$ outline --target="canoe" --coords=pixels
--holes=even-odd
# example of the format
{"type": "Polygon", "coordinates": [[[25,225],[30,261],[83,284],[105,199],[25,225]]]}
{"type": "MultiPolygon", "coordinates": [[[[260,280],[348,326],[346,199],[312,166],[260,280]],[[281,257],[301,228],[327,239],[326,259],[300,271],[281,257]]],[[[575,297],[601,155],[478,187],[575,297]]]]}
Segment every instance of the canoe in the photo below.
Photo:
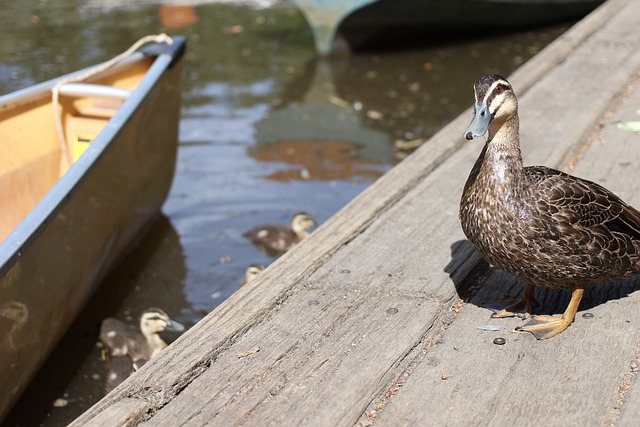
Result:
{"type": "Polygon", "coordinates": [[[102,64],[0,97],[0,323],[0,421],[4,417],[110,269],[122,259],[157,217],[172,182],[176,160],[181,90],[181,71],[185,40],[182,36],[168,39],[164,42],[148,45],[114,64],[102,64]],[[53,102],[52,91],[56,87],[58,102],[53,102]]]}
{"type": "Polygon", "coordinates": [[[437,38],[447,34],[470,34],[477,37],[481,32],[492,31],[517,30],[577,19],[581,18],[597,7],[604,0],[294,0],[311,27],[317,52],[323,55],[331,53],[337,31],[341,34],[349,47],[353,49],[372,42],[382,43],[386,40],[413,40],[417,38],[437,38]]]}

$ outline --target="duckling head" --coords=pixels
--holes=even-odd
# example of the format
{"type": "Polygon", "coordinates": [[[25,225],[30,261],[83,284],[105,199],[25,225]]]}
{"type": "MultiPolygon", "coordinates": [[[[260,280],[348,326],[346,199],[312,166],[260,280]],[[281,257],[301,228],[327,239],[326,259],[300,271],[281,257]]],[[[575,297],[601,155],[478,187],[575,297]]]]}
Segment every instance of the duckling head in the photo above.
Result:
{"type": "Polygon", "coordinates": [[[307,236],[308,234],[307,230],[311,229],[317,225],[316,221],[312,217],[311,215],[305,212],[298,212],[292,217],[291,224],[291,228],[296,234],[302,238],[307,236]]]}
{"type": "Polygon", "coordinates": [[[506,121],[517,115],[517,100],[509,82],[503,77],[497,74],[491,74],[480,77],[474,84],[475,103],[474,108],[474,115],[471,123],[464,133],[464,137],[468,140],[484,135],[488,130],[490,139],[506,121]]]}
{"type": "Polygon", "coordinates": [[[185,327],[177,321],[171,319],[162,309],[156,308],[149,308],[142,312],[140,319],[140,328],[144,336],[148,337],[152,335],[157,334],[166,330],[171,331],[180,332],[184,331],[185,327]]]}
{"type": "Polygon", "coordinates": [[[265,268],[265,266],[261,264],[250,264],[252,265],[248,266],[245,272],[245,277],[244,284],[248,283],[260,274],[265,268]]]}

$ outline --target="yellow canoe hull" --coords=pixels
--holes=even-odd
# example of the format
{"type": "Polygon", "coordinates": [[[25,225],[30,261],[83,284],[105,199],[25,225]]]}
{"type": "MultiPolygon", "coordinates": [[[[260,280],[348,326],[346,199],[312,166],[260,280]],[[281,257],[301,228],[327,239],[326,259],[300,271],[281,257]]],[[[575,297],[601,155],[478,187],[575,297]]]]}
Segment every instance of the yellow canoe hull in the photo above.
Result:
{"type": "Polygon", "coordinates": [[[0,375],[3,385],[0,389],[0,420],[4,417],[110,269],[123,258],[156,217],[169,191],[175,170],[180,106],[182,56],[185,44],[184,37],[175,37],[172,44],[156,44],[144,53],[138,52],[120,64],[91,78],[84,87],[88,94],[60,94],[58,113],[65,137],[66,149],[57,131],[56,116],[51,98],[51,89],[60,79],[53,80],[0,98],[0,259],[0,375]],[[125,97],[91,93],[93,87],[126,91],[125,97]]]}

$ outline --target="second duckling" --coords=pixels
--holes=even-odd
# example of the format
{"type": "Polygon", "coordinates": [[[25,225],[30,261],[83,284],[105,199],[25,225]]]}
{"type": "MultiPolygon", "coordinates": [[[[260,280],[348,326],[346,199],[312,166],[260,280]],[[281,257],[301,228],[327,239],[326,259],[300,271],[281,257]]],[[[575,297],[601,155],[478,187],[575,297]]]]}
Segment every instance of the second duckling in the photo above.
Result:
{"type": "Polygon", "coordinates": [[[241,284],[242,287],[254,279],[263,271],[264,271],[265,267],[264,265],[257,263],[255,263],[248,266],[245,272],[245,275],[243,280],[241,284]]]}
{"type": "Polygon", "coordinates": [[[292,216],[290,228],[280,225],[275,225],[269,224],[255,227],[242,235],[249,239],[257,246],[266,252],[271,255],[282,255],[292,247],[310,234],[308,230],[317,225],[317,224],[311,215],[305,212],[299,212],[292,216]]]}
{"type": "Polygon", "coordinates": [[[107,318],[102,323],[100,331],[100,339],[110,350],[109,373],[107,391],[112,389],[129,376],[132,372],[158,354],[168,344],[158,335],[165,330],[179,332],[184,331],[185,327],[177,321],[171,319],[161,308],[148,308],[141,314],[138,328],[113,318],[107,318]]]}

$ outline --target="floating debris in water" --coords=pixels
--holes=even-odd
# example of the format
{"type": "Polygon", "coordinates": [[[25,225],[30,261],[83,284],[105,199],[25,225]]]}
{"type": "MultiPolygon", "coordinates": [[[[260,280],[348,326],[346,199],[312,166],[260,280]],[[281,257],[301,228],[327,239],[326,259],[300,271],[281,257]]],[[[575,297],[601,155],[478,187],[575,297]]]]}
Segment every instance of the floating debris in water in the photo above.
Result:
{"type": "Polygon", "coordinates": [[[478,329],[485,331],[498,331],[502,328],[501,327],[500,325],[482,325],[478,326],[478,329]]]}
{"type": "Polygon", "coordinates": [[[396,140],[394,143],[394,147],[400,150],[409,150],[417,148],[422,145],[425,141],[425,139],[421,138],[417,138],[419,139],[405,140],[396,140]]]}
{"type": "Polygon", "coordinates": [[[398,308],[392,307],[388,309],[387,308],[387,313],[390,314],[395,314],[399,312],[398,308]]]}
{"type": "MultiPolygon", "coordinates": [[[[347,101],[334,95],[330,95],[328,99],[330,103],[347,109],[352,108],[352,105],[347,101]]],[[[353,107],[355,108],[355,104],[353,107]]]]}
{"type": "Polygon", "coordinates": [[[321,303],[317,300],[310,300],[309,302],[308,300],[308,305],[312,306],[317,305],[318,305],[321,303]]]}
{"type": "Polygon", "coordinates": [[[63,398],[58,398],[53,402],[53,406],[57,408],[59,408],[66,407],[68,404],[68,400],[67,400],[63,398]]]}
{"type": "Polygon", "coordinates": [[[351,272],[352,271],[348,269],[344,269],[339,272],[342,274],[350,274],[351,272]]]}
{"type": "Polygon", "coordinates": [[[244,32],[244,27],[241,25],[231,25],[233,26],[226,27],[223,29],[223,33],[228,34],[236,34],[244,32]]]}
{"type": "Polygon", "coordinates": [[[493,343],[497,345],[504,345],[506,343],[506,339],[501,337],[500,337],[493,339],[493,343]]]}
{"type": "Polygon", "coordinates": [[[383,113],[375,110],[369,110],[366,112],[366,116],[371,119],[376,120],[380,120],[384,118],[384,117],[383,113]]]}

